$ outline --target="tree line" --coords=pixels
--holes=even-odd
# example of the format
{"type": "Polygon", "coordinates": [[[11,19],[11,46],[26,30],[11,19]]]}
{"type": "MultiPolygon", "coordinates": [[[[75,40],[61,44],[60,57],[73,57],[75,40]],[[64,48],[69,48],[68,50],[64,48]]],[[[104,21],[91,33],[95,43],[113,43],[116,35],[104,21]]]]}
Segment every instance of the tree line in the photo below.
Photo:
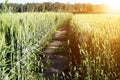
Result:
{"type": "MultiPolygon", "coordinates": [[[[103,4],[100,4],[98,5],[99,4],[95,5],[91,4],[87,3],[89,4],[79,3],[72,4],[66,3],[67,4],[63,3],[58,3],[60,2],[53,3],[49,2],[46,2],[42,3],[29,3],[23,4],[11,3],[7,4],[7,7],[8,11],[15,12],[64,12],[79,13],[105,13],[107,8],[107,6],[103,4]]],[[[0,3],[0,9],[2,12],[3,8],[3,3],[0,3]]]]}

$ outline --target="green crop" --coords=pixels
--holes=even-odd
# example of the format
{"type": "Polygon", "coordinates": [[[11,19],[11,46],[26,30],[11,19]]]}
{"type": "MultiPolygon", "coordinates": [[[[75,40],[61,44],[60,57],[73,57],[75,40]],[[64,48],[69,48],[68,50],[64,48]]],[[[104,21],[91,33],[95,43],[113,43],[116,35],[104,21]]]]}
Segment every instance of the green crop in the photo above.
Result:
{"type": "Polygon", "coordinates": [[[75,37],[78,44],[80,54],[82,57],[79,65],[77,65],[77,69],[75,73],[79,74],[79,78],[76,78],[78,79],[80,78],[82,80],[115,80],[119,78],[120,74],[120,55],[120,42],[120,15],[102,14],[79,14],[81,15],[77,15],[73,16],[71,23],[71,31],[74,32],[75,37]]]}
{"type": "Polygon", "coordinates": [[[61,14],[57,13],[14,13],[16,14],[11,13],[8,13],[4,14],[0,14],[0,80],[40,80],[44,80],[43,74],[42,74],[44,66],[41,61],[41,57],[38,55],[43,55],[43,50],[48,43],[49,43],[52,38],[52,36],[56,31],[58,28],[63,26],[65,22],[69,19],[70,14],[66,14],[62,13],[61,14]]]}

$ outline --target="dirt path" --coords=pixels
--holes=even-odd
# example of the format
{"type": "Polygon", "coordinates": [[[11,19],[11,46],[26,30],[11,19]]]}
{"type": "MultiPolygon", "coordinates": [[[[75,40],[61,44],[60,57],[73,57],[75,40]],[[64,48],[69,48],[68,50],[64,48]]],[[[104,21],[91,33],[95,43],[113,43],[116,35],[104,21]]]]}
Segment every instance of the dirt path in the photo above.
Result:
{"type": "Polygon", "coordinates": [[[65,27],[63,27],[59,29],[58,30],[55,35],[53,39],[53,43],[52,41],[47,47],[44,52],[45,56],[43,60],[43,64],[48,66],[46,67],[48,68],[44,69],[44,75],[46,78],[50,78],[54,75],[52,74],[58,74],[59,77],[62,73],[64,71],[68,68],[68,62],[69,64],[68,56],[69,52],[68,51],[68,47],[67,43],[68,37],[68,29],[66,25],[65,27]]]}

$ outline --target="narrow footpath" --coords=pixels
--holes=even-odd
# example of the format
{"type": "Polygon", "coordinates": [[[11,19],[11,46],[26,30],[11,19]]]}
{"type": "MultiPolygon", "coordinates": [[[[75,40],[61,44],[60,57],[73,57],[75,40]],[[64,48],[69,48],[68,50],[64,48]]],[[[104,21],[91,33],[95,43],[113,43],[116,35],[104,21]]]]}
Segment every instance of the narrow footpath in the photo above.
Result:
{"type": "Polygon", "coordinates": [[[52,42],[47,46],[44,52],[45,56],[43,60],[43,64],[48,66],[47,67],[47,68],[44,69],[43,74],[44,72],[44,77],[46,77],[48,79],[52,78],[54,74],[58,74],[58,77],[62,75],[62,71],[63,73],[66,69],[67,70],[69,62],[68,57],[69,52],[68,49],[69,51],[68,46],[68,34],[69,36],[68,32],[69,34],[68,30],[69,32],[68,28],[69,30],[68,26],[65,26],[61,28],[57,30],[57,31],[54,37],[53,38],[52,42]]]}

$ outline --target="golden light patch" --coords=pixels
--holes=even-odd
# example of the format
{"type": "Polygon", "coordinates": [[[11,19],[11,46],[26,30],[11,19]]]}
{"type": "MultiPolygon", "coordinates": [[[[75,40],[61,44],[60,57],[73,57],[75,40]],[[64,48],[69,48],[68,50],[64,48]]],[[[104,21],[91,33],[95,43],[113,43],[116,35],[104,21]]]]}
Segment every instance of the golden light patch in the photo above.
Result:
{"type": "Polygon", "coordinates": [[[112,12],[120,12],[120,3],[118,2],[112,2],[114,1],[108,3],[109,7],[109,11],[112,12]]]}

